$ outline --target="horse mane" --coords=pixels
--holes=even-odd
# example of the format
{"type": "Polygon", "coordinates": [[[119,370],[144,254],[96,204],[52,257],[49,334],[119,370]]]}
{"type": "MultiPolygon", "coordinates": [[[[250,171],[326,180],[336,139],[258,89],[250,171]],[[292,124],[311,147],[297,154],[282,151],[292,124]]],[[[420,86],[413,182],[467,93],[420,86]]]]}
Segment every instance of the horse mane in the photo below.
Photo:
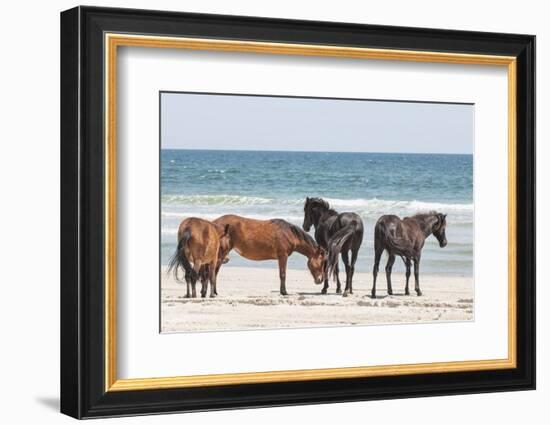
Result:
{"type": "Polygon", "coordinates": [[[279,226],[291,231],[297,238],[306,243],[316,249],[318,246],[314,239],[307,233],[299,227],[293,224],[281,219],[274,219],[271,221],[279,226]]]}
{"type": "Polygon", "coordinates": [[[439,213],[437,211],[433,210],[428,212],[423,212],[417,213],[412,216],[413,218],[424,219],[428,217],[435,216],[437,216],[439,213]]]}
{"type": "Polygon", "coordinates": [[[416,220],[420,225],[423,231],[426,231],[428,225],[427,223],[427,219],[432,217],[437,219],[436,223],[438,223],[440,218],[444,215],[434,210],[431,211],[427,212],[418,213],[412,216],[412,218],[416,220]]]}
{"type": "Polygon", "coordinates": [[[301,240],[307,243],[311,246],[315,248],[318,246],[316,242],[313,238],[313,237],[299,227],[293,224],[289,223],[288,223],[292,232],[301,240]]]}
{"type": "Polygon", "coordinates": [[[337,211],[331,208],[328,202],[321,198],[309,198],[309,199],[305,206],[304,205],[304,210],[306,210],[307,205],[310,205],[310,208],[314,206],[320,207],[322,209],[332,214],[337,214],[337,211]]]}

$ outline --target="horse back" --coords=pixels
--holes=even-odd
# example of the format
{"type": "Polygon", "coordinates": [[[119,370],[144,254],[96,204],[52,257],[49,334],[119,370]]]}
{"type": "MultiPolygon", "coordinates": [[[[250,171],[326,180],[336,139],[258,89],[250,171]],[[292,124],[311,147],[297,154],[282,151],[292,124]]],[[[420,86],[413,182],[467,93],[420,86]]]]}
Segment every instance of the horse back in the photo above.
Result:
{"type": "Polygon", "coordinates": [[[279,242],[280,237],[278,225],[272,220],[260,220],[252,219],[235,215],[225,215],[213,221],[215,223],[224,226],[229,224],[229,233],[231,246],[242,256],[249,259],[258,261],[278,258],[279,242]]]}

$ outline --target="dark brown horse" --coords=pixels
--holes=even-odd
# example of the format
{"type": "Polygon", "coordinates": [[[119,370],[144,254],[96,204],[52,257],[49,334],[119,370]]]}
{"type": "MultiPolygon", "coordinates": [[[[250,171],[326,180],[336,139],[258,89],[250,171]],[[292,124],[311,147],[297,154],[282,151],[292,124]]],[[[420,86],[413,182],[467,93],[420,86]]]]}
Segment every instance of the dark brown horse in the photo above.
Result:
{"type": "Polygon", "coordinates": [[[411,217],[407,217],[402,220],[394,215],[385,215],[379,218],[375,226],[374,237],[374,245],[375,255],[373,271],[373,278],[372,297],[376,297],[376,281],[381,256],[384,250],[388,250],[388,259],[386,267],[387,289],[388,294],[392,296],[391,274],[396,255],[400,256],[406,264],[406,279],[405,294],[409,296],[409,281],[411,270],[411,261],[414,265],[415,289],[418,296],[422,295],[419,284],[419,267],[422,249],[426,238],[433,234],[438,241],[441,248],[447,246],[447,241],[445,233],[446,225],[446,214],[431,212],[423,214],[417,214],[411,217]]]}
{"type": "Polygon", "coordinates": [[[328,254],[326,274],[322,294],[326,294],[329,286],[328,280],[331,275],[337,280],[336,293],[341,293],[341,284],[339,278],[338,262],[340,254],[344,263],[346,272],[346,283],[343,297],[353,293],[352,281],[354,272],[354,268],[363,238],[363,223],[361,218],[358,214],[351,212],[339,213],[330,207],[327,201],[320,198],[309,198],[305,200],[303,228],[308,233],[313,224],[315,231],[315,239],[318,244],[327,250],[328,254]]]}
{"type": "Polygon", "coordinates": [[[215,297],[217,293],[216,288],[216,272],[224,261],[230,249],[229,234],[229,226],[221,226],[199,218],[189,218],[182,221],[178,229],[178,243],[176,251],[170,260],[168,272],[173,271],[175,279],[179,281],[178,272],[179,267],[184,269],[187,286],[186,298],[191,297],[190,286],[192,290],[192,297],[196,298],[196,282],[201,276],[201,298],[206,296],[208,281],[210,282],[210,297],[215,297]]]}
{"type": "Polygon", "coordinates": [[[262,220],[251,219],[234,215],[225,215],[213,221],[221,226],[229,225],[230,247],[234,249],[243,257],[255,261],[278,260],[280,281],[280,295],[287,295],[286,284],[286,270],[288,257],[295,251],[307,257],[307,265],[316,283],[323,282],[326,257],[325,251],[305,232],[297,226],[280,219],[262,220]]]}

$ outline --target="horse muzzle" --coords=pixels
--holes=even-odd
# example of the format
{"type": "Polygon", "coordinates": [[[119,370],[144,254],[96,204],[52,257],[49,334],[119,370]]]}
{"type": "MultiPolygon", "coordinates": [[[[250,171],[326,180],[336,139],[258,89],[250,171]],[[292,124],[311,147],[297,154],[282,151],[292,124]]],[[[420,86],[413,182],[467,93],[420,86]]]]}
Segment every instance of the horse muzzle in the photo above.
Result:
{"type": "Polygon", "coordinates": [[[447,244],[447,240],[443,240],[445,241],[441,241],[439,244],[441,248],[444,248],[447,244]]]}

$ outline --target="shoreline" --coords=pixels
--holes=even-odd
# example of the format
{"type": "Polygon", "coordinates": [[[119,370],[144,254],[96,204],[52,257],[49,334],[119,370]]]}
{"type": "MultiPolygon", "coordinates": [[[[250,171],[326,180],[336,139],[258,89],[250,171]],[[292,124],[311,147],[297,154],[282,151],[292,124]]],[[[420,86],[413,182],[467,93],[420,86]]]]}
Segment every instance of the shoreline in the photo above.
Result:
{"type": "MultiPolygon", "coordinates": [[[[387,296],[385,273],[379,273],[376,300],[370,297],[372,273],[356,272],[354,276],[353,294],[345,298],[340,294],[335,294],[335,283],[330,282],[329,293],[324,296],[320,292],[323,285],[315,285],[307,270],[288,269],[286,285],[289,296],[280,296],[278,272],[277,268],[239,267],[222,267],[218,276],[218,298],[209,298],[210,288],[206,298],[200,298],[200,283],[196,284],[198,298],[185,299],[186,285],[178,283],[166,271],[166,266],[161,267],[161,333],[224,331],[349,326],[470,321],[474,319],[474,284],[472,276],[420,274],[420,284],[423,294],[420,298],[414,292],[414,278],[410,280],[411,295],[404,296],[405,275],[396,271],[392,276],[393,296],[387,296]]],[[[345,272],[339,275],[345,280],[345,272]]]]}

